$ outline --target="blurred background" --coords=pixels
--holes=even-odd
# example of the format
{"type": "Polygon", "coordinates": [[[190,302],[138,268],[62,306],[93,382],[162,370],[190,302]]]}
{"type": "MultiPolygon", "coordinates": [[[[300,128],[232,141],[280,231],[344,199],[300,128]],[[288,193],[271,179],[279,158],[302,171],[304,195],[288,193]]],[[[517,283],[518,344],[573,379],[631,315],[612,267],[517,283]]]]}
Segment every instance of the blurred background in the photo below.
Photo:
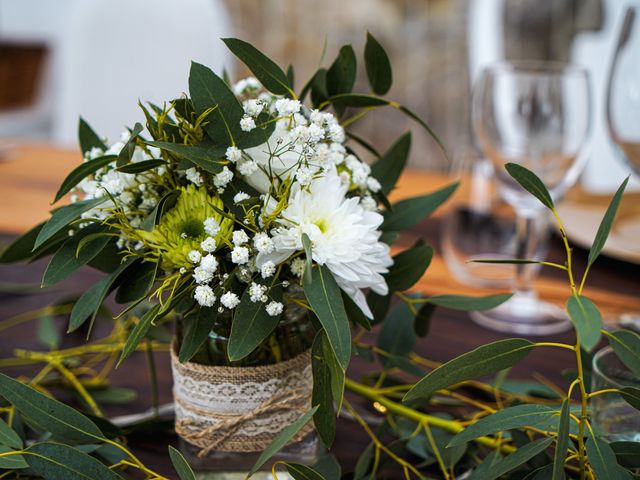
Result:
{"type": "MultiPolygon", "coordinates": [[[[232,35],[252,42],[285,67],[288,62],[295,64],[298,90],[318,66],[326,42],[325,66],[331,62],[342,44],[351,43],[361,53],[369,29],[389,51],[394,70],[394,85],[388,97],[408,105],[429,122],[456,158],[468,156],[475,148],[469,120],[471,87],[484,66],[497,60],[536,59],[582,63],[592,74],[594,106],[589,164],[581,179],[590,190],[607,191],[618,185],[626,170],[622,164],[609,158],[615,155],[605,133],[603,107],[605,82],[624,3],[618,0],[349,0],[261,0],[69,0],[0,0],[0,138],[35,140],[73,147],[80,113],[98,131],[115,141],[125,126],[141,119],[136,100],[160,102],[177,96],[186,89],[189,60],[194,59],[218,69],[224,66],[237,78],[248,73],[237,66],[218,38],[232,35]]],[[[385,110],[364,119],[358,126],[383,150],[412,125],[397,111],[385,110]]],[[[444,170],[450,168],[434,142],[425,135],[415,135],[411,163],[416,168],[444,170]]],[[[367,89],[363,70],[360,88],[367,89]]]]}

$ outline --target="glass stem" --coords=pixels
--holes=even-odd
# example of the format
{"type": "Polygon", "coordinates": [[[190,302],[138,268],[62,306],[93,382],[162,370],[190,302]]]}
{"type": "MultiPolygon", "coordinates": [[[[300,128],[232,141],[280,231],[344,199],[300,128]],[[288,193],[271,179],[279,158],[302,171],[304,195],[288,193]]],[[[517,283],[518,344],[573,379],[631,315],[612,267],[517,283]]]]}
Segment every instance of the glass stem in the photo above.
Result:
{"type": "MultiPolygon", "coordinates": [[[[538,227],[539,223],[542,219],[539,211],[528,211],[524,213],[518,212],[516,219],[516,259],[535,260],[536,258],[540,243],[544,241],[544,235],[538,227]]],[[[537,265],[533,264],[515,264],[516,271],[514,289],[516,296],[534,297],[533,281],[537,272],[537,265]]]]}

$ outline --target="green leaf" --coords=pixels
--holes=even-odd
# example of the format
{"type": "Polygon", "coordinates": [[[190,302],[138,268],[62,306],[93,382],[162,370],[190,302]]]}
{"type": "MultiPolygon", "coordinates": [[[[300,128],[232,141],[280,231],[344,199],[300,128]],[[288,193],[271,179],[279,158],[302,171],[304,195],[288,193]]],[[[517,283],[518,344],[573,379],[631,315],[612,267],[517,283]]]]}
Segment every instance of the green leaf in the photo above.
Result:
{"type": "MultiPolygon", "coordinates": [[[[251,302],[250,295],[248,287],[244,292],[241,299],[241,303],[236,307],[231,328],[228,347],[228,356],[231,361],[236,361],[245,357],[249,354],[265,340],[275,329],[280,319],[280,315],[274,316],[270,316],[267,312],[265,306],[262,302],[251,302]]],[[[271,297],[281,296],[281,291],[280,287],[273,287],[270,292],[271,297]]]]}
{"type": "Polygon", "coordinates": [[[329,341],[338,361],[345,371],[350,360],[351,342],[349,323],[341,296],[340,289],[327,266],[320,265],[312,269],[312,276],[303,279],[305,295],[315,313],[327,334],[329,341]]]}
{"type": "Polygon", "coordinates": [[[138,345],[146,335],[155,319],[159,316],[162,307],[160,304],[156,304],[143,315],[130,333],[124,347],[120,358],[118,362],[118,366],[135,351],[138,345]]]}
{"type": "Polygon", "coordinates": [[[455,435],[448,446],[457,446],[471,441],[479,437],[491,434],[495,432],[519,428],[527,426],[537,426],[543,423],[547,425],[551,422],[556,423],[557,410],[544,405],[532,404],[525,404],[509,407],[487,416],[470,425],[460,432],[455,435]]]}
{"type": "Polygon", "coordinates": [[[133,156],[135,150],[137,138],[143,130],[141,123],[136,123],[133,129],[130,133],[129,138],[122,149],[118,155],[116,162],[116,166],[121,167],[129,163],[133,156]]]}
{"type": "Polygon", "coordinates": [[[301,416],[293,423],[282,430],[267,447],[261,454],[249,472],[249,476],[253,475],[261,467],[274,455],[284,447],[306,424],[310,421],[318,407],[316,406],[301,416]]]}
{"type": "Polygon", "coordinates": [[[429,303],[424,303],[420,308],[417,314],[414,319],[414,331],[418,337],[424,337],[428,334],[430,326],[431,319],[436,308],[436,306],[429,303]]]}
{"type": "Polygon", "coordinates": [[[608,334],[608,341],[618,357],[633,373],[636,377],[640,377],[640,335],[630,330],[619,330],[608,334]]]}
{"type": "Polygon", "coordinates": [[[54,204],[58,201],[66,194],[80,183],[85,178],[114,161],[117,157],[114,155],[107,155],[84,162],[73,170],[68,175],[62,183],[54,199],[54,204]]]}
{"type": "Polygon", "coordinates": [[[72,332],[78,329],[88,320],[90,321],[88,335],[91,333],[92,327],[99,308],[103,302],[120,275],[136,260],[133,257],[128,260],[120,264],[116,270],[94,285],[88,290],[77,300],[72,309],[69,321],[68,332],[72,332]]]}
{"type": "Polygon", "coordinates": [[[338,56],[327,72],[327,89],[330,96],[345,93],[350,93],[355,83],[357,66],[355,53],[353,49],[350,45],[346,45],[340,48],[338,56]]]}
{"type": "Polygon", "coordinates": [[[196,480],[195,474],[182,454],[172,446],[169,446],[168,448],[171,461],[176,472],[181,480],[196,480]]]}
{"type": "Polygon", "coordinates": [[[570,422],[570,403],[568,399],[565,399],[562,404],[559,420],[558,432],[555,449],[552,480],[564,480],[565,476],[564,468],[567,451],[569,444],[570,422]]]}
{"type": "Polygon", "coordinates": [[[42,283],[42,287],[47,287],[65,279],[82,266],[88,263],[100,253],[105,247],[112,237],[106,234],[109,228],[96,223],[92,223],[75,234],[62,244],[62,245],[51,259],[43,276],[42,283]],[[95,237],[94,240],[89,241],[84,248],[79,251],[80,242],[89,235],[93,235],[99,233],[105,233],[105,235],[95,237]]]}
{"type": "Polygon", "coordinates": [[[592,430],[590,430],[588,439],[586,443],[586,450],[589,461],[597,479],[618,480],[624,480],[632,478],[618,463],[614,452],[607,441],[594,436],[592,430]]]}
{"type": "Polygon", "coordinates": [[[156,206],[142,222],[139,228],[146,231],[152,231],[155,226],[160,220],[165,209],[169,209],[174,206],[177,200],[180,195],[180,191],[175,191],[175,190],[166,194],[161,198],[156,206]]]}
{"type": "Polygon", "coordinates": [[[601,331],[603,323],[601,313],[592,301],[586,297],[581,295],[573,294],[567,301],[567,309],[570,318],[576,330],[582,348],[589,352],[599,343],[601,336],[601,331]]]}
{"type": "Polygon", "coordinates": [[[137,301],[149,295],[157,277],[160,266],[160,262],[143,261],[139,263],[134,264],[126,276],[119,282],[119,286],[115,298],[117,303],[124,304],[137,301]]]}
{"type": "Polygon", "coordinates": [[[139,162],[131,163],[125,165],[118,168],[117,167],[117,171],[128,174],[136,174],[144,172],[167,164],[167,162],[163,160],[157,159],[151,159],[149,160],[144,160],[139,162]]]}
{"type": "Polygon", "coordinates": [[[367,38],[365,46],[364,55],[366,70],[369,83],[373,91],[379,95],[385,95],[389,90],[392,83],[392,70],[390,62],[386,52],[379,42],[367,31],[367,38]]]}
{"type": "Polygon", "coordinates": [[[629,178],[628,176],[620,186],[613,197],[600,224],[588,256],[588,266],[592,265],[600,254],[605,244],[610,232],[620,204],[623,194],[628,182],[629,178]]]}
{"type": "Polygon", "coordinates": [[[609,445],[615,454],[618,462],[621,466],[628,468],[640,468],[640,442],[623,441],[609,443],[609,445]]]}
{"type": "Polygon", "coordinates": [[[379,295],[372,291],[367,294],[367,302],[373,314],[373,320],[371,323],[375,325],[383,322],[386,317],[390,307],[391,303],[391,295],[379,295]]]}
{"type": "Polygon", "coordinates": [[[363,94],[344,93],[331,96],[328,100],[336,106],[343,107],[353,107],[358,108],[387,106],[391,104],[389,101],[375,96],[363,94]]]}
{"type": "Polygon", "coordinates": [[[449,198],[454,192],[458,188],[459,182],[456,182],[432,193],[403,200],[393,204],[391,212],[385,212],[385,219],[381,227],[382,231],[401,231],[409,229],[417,224],[426,218],[449,198]]]}
{"type": "Polygon", "coordinates": [[[18,450],[23,448],[23,443],[20,437],[7,423],[0,419],[0,444],[18,450]]]}
{"type": "Polygon", "coordinates": [[[448,158],[447,150],[442,140],[430,126],[415,113],[406,107],[398,104],[393,104],[393,106],[415,121],[423,127],[427,132],[434,140],[437,144],[445,157],[448,158]]]}
{"type": "MultiPolygon", "coordinates": [[[[383,324],[378,337],[378,347],[383,351],[395,356],[403,357],[412,352],[417,339],[413,327],[413,315],[406,304],[401,301],[391,312],[383,324]]],[[[388,368],[390,363],[384,354],[379,355],[381,364],[388,368]]]]}
{"type": "Polygon", "coordinates": [[[90,151],[93,147],[99,148],[106,151],[108,147],[105,144],[84,119],[81,117],[79,121],[78,132],[79,142],[81,150],[83,154],[90,151]]]}
{"type": "Polygon", "coordinates": [[[224,38],[223,41],[236,57],[237,57],[247,66],[266,89],[277,95],[285,95],[295,97],[288,79],[286,75],[278,65],[250,44],[241,40],[232,38],[224,38]]]}
{"type": "Polygon", "coordinates": [[[30,467],[45,479],[50,480],[123,480],[120,476],[101,462],[89,455],[67,445],[52,443],[37,443],[27,449],[28,454],[25,458],[30,467]]]}
{"type": "Polygon", "coordinates": [[[184,318],[185,330],[184,336],[181,343],[179,353],[179,361],[182,363],[189,361],[199,350],[207,338],[212,329],[217,316],[217,310],[213,308],[201,307],[200,309],[184,318]]]}
{"type": "MultiPolygon", "coordinates": [[[[16,455],[0,457],[0,470],[4,469],[9,470],[14,470],[28,468],[28,465],[25,460],[23,455],[16,455]]],[[[4,453],[13,452],[14,450],[10,448],[0,445],[0,454],[4,453]]]]}
{"type": "Polygon", "coordinates": [[[393,257],[393,264],[390,268],[388,273],[384,275],[390,292],[403,291],[411,287],[420,280],[430,264],[434,253],[433,247],[419,243],[418,244],[398,254],[393,257]]]}
{"type": "Polygon", "coordinates": [[[324,343],[328,344],[325,331],[319,331],[314,340],[311,354],[313,379],[312,404],[319,406],[314,416],[314,424],[318,434],[327,448],[330,448],[335,438],[336,426],[336,415],[334,409],[334,403],[332,389],[331,369],[324,355],[324,343]]]}
{"type": "Polygon", "coordinates": [[[61,345],[61,337],[60,333],[56,327],[53,317],[49,315],[44,315],[38,319],[37,329],[37,333],[36,333],[39,343],[43,345],[51,350],[56,349],[61,345]]]}
{"type": "Polygon", "coordinates": [[[131,402],[137,398],[137,391],[134,389],[122,387],[108,386],[109,387],[96,390],[92,390],[91,393],[95,401],[101,404],[103,403],[108,404],[125,404],[131,402]]]}
{"type": "Polygon", "coordinates": [[[354,474],[353,476],[354,480],[360,480],[365,478],[371,467],[372,462],[374,457],[375,446],[373,442],[368,444],[368,445],[358,458],[354,470],[354,474]]]}
{"type": "Polygon", "coordinates": [[[100,430],[91,420],[72,408],[56,400],[43,395],[34,389],[0,373],[0,390],[4,398],[10,403],[41,432],[50,432],[53,437],[72,443],[89,443],[105,438],[100,430]]]}
{"type": "Polygon", "coordinates": [[[343,291],[342,293],[342,297],[346,313],[350,321],[361,326],[367,330],[371,330],[371,324],[369,320],[362,311],[355,303],[351,297],[343,291]]]}
{"type": "Polygon", "coordinates": [[[149,141],[147,144],[170,152],[189,161],[194,165],[201,168],[206,171],[213,174],[219,173],[223,167],[221,160],[226,151],[226,146],[221,147],[201,146],[190,146],[168,142],[149,141]]]}
{"type": "Polygon", "coordinates": [[[405,403],[428,398],[436,391],[460,382],[491,374],[512,366],[528,355],[535,344],[525,339],[516,338],[497,341],[481,346],[450,361],[435,369],[413,386],[405,396],[403,402],[405,403]]]}
{"type": "Polygon", "coordinates": [[[51,217],[40,230],[34,243],[33,251],[39,247],[74,220],[78,218],[81,214],[105,202],[107,197],[90,199],[70,204],[55,210],[51,217]]]}
{"type": "Polygon", "coordinates": [[[372,165],[371,170],[371,175],[380,181],[381,187],[383,193],[388,194],[392,191],[406,164],[409,154],[411,146],[411,132],[407,132],[401,137],[385,152],[383,156],[372,165]]]}
{"type": "Polygon", "coordinates": [[[325,480],[323,476],[312,468],[308,466],[302,464],[296,463],[286,463],[285,466],[289,474],[296,480],[325,480]]]}
{"type": "Polygon", "coordinates": [[[536,440],[518,449],[514,452],[499,460],[492,462],[491,467],[480,474],[476,470],[469,480],[494,480],[522,465],[549,447],[555,438],[544,438],[536,440]]]}
{"type": "Polygon", "coordinates": [[[293,65],[289,64],[286,70],[286,75],[288,82],[288,84],[292,86],[293,88],[295,81],[295,76],[294,69],[293,65]]]}
{"type": "MultiPolygon", "coordinates": [[[[323,68],[320,68],[311,79],[309,83],[309,87],[311,88],[311,97],[313,107],[318,107],[322,103],[328,100],[327,83],[327,70],[323,68]]],[[[303,98],[302,94],[300,98],[303,98]]]]}
{"type": "Polygon", "coordinates": [[[326,478],[331,479],[338,479],[342,477],[342,473],[340,465],[337,460],[335,456],[327,453],[321,454],[320,458],[313,466],[314,470],[322,475],[326,478]]]}
{"type": "Polygon", "coordinates": [[[0,263],[11,263],[25,260],[31,258],[34,254],[35,256],[34,247],[35,240],[46,222],[43,222],[20,236],[4,249],[0,255],[0,263]]]}
{"type": "Polygon", "coordinates": [[[433,305],[450,309],[464,311],[469,311],[486,310],[494,308],[500,305],[511,298],[513,294],[493,294],[495,295],[479,296],[451,295],[437,295],[428,298],[428,302],[433,305]]]}
{"type": "Polygon", "coordinates": [[[640,389],[635,387],[625,387],[618,390],[623,399],[633,407],[638,410],[640,410],[640,389]]]}
{"type": "Polygon", "coordinates": [[[311,241],[306,233],[302,233],[302,242],[305,253],[305,268],[303,277],[310,279],[312,279],[312,266],[313,262],[312,249],[312,245],[311,241]]]}
{"type": "Polygon", "coordinates": [[[504,166],[510,176],[516,180],[520,186],[537,198],[544,206],[551,210],[555,208],[551,195],[542,181],[537,175],[530,170],[518,164],[512,163],[508,163],[504,166]]]}

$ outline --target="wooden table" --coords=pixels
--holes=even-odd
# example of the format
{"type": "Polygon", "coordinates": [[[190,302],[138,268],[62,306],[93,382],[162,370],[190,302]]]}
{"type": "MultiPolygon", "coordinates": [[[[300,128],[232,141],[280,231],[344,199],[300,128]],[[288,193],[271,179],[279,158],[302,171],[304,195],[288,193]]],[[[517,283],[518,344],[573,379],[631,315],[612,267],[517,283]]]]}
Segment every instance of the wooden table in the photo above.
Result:
{"type": "MultiPolygon", "coordinates": [[[[0,236],[6,241],[47,217],[50,202],[61,180],[81,160],[77,152],[54,150],[45,146],[38,147],[18,147],[0,162],[0,236]]],[[[417,351],[430,359],[444,361],[482,344],[501,339],[507,336],[478,327],[463,313],[439,309],[433,320],[429,336],[419,342],[417,351]]],[[[640,310],[640,267],[604,258],[591,271],[591,285],[587,292],[606,313],[640,310]]],[[[45,294],[20,296],[0,293],[0,319],[42,306],[72,292],[82,292],[100,277],[95,272],[83,270],[56,290],[45,294]]],[[[563,385],[561,370],[572,365],[571,353],[549,349],[538,349],[513,369],[512,378],[537,375],[563,385]]],[[[147,409],[151,395],[147,380],[144,358],[134,356],[112,375],[116,385],[134,388],[140,392],[137,400],[125,407],[113,407],[108,413],[114,415],[147,409]]],[[[358,455],[366,446],[368,439],[355,423],[341,417],[334,450],[346,471],[352,468],[358,455]]],[[[442,260],[437,256],[417,287],[426,294],[453,293],[482,294],[491,291],[474,289],[461,285],[451,278],[442,260]]],[[[409,170],[400,180],[394,199],[425,193],[448,183],[447,177],[409,170]]],[[[154,437],[152,442],[148,438],[136,441],[134,446],[142,459],[162,472],[172,475],[166,453],[166,443],[176,443],[173,436],[154,437]]],[[[562,304],[568,295],[563,271],[543,270],[537,286],[543,297],[562,304]]],[[[38,283],[47,261],[39,261],[27,266],[17,265],[0,266],[0,281],[38,283]]],[[[7,356],[15,347],[38,348],[33,329],[17,328],[0,333],[0,356],[7,356]]],[[[436,216],[411,231],[405,241],[422,236],[438,250],[440,219],[436,216]]],[[[166,355],[158,355],[161,402],[170,402],[171,377],[166,355]]],[[[562,249],[558,238],[552,238],[550,257],[556,261],[562,259],[562,249]]],[[[354,379],[366,372],[366,364],[354,361],[349,373],[354,379]]],[[[586,260],[586,252],[577,249],[574,263],[582,266],[586,260]]],[[[566,333],[553,338],[560,341],[572,342],[572,333],[566,333]]],[[[65,341],[72,344],[82,341],[79,336],[68,336],[65,341]]],[[[461,196],[466,193],[463,185],[461,196]]]]}

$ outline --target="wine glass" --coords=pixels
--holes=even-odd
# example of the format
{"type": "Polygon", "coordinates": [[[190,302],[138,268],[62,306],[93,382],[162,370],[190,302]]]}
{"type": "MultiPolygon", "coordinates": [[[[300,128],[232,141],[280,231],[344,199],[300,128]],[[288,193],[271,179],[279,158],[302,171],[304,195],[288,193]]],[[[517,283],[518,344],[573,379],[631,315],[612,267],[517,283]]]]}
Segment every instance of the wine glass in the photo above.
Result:
{"type": "MultiPolygon", "coordinates": [[[[640,63],[637,58],[640,50],[640,8],[629,6],[625,11],[608,78],[606,104],[606,119],[610,135],[617,148],[619,155],[631,168],[635,174],[640,176],[640,63]]],[[[632,328],[640,331],[640,312],[622,314],[619,320],[626,328],[632,328]]]]}
{"type": "MultiPolygon", "coordinates": [[[[503,167],[508,162],[517,163],[531,170],[542,179],[554,200],[560,199],[575,182],[584,164],[585,156],[580,155],[590,127],[590,84],[587,72],[578,66],[548,62],[498,63],[485,69],[474,89],[472,103],[472,122],[480,147],[495,166],[498,187],[501,195],[516,211],[517,248],[516,259],[534,259],[541,237],[535,234],[540,222],[546,221],[547,210],[535,197],[523,190],[503,167]]],[[[550,335],[570,328],[568,317],[562,309],[539,299],[532,285],[536,270],[532,264],[517,264],[513,297],[496,309],[472,313],[473,320],[486,327],[505,332],[532,335],[550,335]]]]}

